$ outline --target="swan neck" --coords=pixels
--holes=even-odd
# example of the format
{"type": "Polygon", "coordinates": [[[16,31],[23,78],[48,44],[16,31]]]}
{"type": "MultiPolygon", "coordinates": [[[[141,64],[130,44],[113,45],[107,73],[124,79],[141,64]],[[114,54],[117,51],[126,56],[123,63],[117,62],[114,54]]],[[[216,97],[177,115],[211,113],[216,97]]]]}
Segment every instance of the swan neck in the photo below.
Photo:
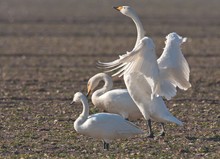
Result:
{"type": "Polygon", "coordinates": [[[134,22],[136,26],[137,32],[137,39],[135,44],[135,48],[136,47],[141,39],[145,36],[145,32],[142,24],[139,18],[136,14],[132,15],[131,17],[134,22]]]}
{"type": "Polygon", "coordinates": [[[89,108],[88,99],[87,101],[86,97],[83,97],[81,100],[83,106],[83,110],[80,116],[81,117],[85,118],[86,119],[89,115],[89,108]]]}
{"type": "Polygon", "coordinates": [[[104,86],[101,88],[97,90],[93,93],[93,97],[98,97],[102,95],[108,91],[112,89],[113,85],[112,79],[110,77],[104,76],[106,77],[103,77],[99,79],[100,81],[98,82],[103,81],[104,81],[104,86]]]}

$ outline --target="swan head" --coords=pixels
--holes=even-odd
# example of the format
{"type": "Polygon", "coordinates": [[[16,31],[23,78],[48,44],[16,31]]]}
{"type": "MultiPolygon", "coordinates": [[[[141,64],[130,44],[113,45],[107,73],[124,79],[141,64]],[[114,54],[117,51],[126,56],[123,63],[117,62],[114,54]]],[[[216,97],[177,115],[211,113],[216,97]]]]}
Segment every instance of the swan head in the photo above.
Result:
{"type": "Polygon", "coordinates": [[[89,80],[87,84],[87,97],[93,92],[98,85],[101,79],[102,80],[105,76],[105,74],[103,73],[99,73],[89,79],[89,80]]]}
{"type": "Polygon", "coordinates": [[[76,103],[80,103],[83,98],[84,100],[85,96],[83,93],[79,92],[78,92],[76,93],[75,93],[72,101],[71,104],[76,103]]]}
{"type": "Polygon", "coordinates": [[[133,16],[133,15],[137,13],[129,6],[118,6],[116,7],[112,7],[115,9],[118,11],[119,11],[123,14],[129,17],[133,16]]]}
{"type": "Polygon", "coordinates": [[[186,42],[187,38],[185,36],[184,38],[177,34],[178,33],[173,32],[171,33],[169,33],[166,37],[166,42],[165,43],[169,42],[174,43],[181,44],[185,42],[186,42]]]}
{"type": "Polygon", "coordinates": [[[107,91],[111,89],[113,85],[111,77],[105,73],[99,73],[90,78],[87,84],[87,97],[96,89],[101,81],[104,81],[104,86],[101,88],[105,90],[102,91],[107,91]]]}

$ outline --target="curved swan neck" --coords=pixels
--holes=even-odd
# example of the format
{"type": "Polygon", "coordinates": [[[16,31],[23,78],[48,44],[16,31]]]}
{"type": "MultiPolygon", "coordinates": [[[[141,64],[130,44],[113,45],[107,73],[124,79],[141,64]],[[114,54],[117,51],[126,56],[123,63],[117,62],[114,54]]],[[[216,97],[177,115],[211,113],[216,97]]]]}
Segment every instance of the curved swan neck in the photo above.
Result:
{"type": "Polygon", "coordinates": [[[93,94],[95,96],[100,96],[106,92],[112,89],[113,85],[112,79],[108,76],[101,76],[98,80],[100,81],[98,82],[103,81],[104,81],[104,86],[100,89],[96,90],[93,94]]]}
{"type": "Polygon", "coordinates": [[[82,97],[81,101],[83,106],[83,110],[81,114],[80,113],[80,117],[87,118],[89,115],[89,108],[88,99],[87,101],[86,97],[82,97]]]}
{"type": "Polygon", "coordinates": [[[137,32],[137,41],[136,39],[135,47],[136,47],[140,40],[145,36],[145,32],[142,24],[139,18],[136,13],[132,13],[134,14],[130,15],[130,17],[134,22],[136,26],[137,32]]]}

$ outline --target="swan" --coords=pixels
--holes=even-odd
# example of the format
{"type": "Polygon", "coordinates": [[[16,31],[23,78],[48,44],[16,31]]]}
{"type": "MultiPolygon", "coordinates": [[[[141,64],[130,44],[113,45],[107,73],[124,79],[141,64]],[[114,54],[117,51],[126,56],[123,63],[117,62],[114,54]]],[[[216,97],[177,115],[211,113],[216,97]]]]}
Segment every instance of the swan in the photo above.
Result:
{"type": "MultiPolygon", "coordinates": [[[[116,62],[120,64],[126,64],[117,72],[113,75],[120,75],[118,76],[124,75],[124,81],[128,91],[131,97],[139,109],[146,120],[147,120],[149,129],[149,133],[148,137],[154,137],[151,127],[151,120],[163,123],[166,122],[173,122],[177,124],[182,126],[184,124],[176,118],[170,113],[165,104],[161,96],[152,95],[152,86],[156,80],[160,80],[159,77],[159,69],[157,63],[151,63],[153,60],[156,61],[156,56],[154,50],[154,44],[151,38],[145,36],[136,47],[130,52],[126,52],[128,53],[121,56],[120,55],[120,59],[113,61],[110,66],[115,64],[116,62]]],[[[162,124],[162,130],[161,135],[164,136],[164,124],[162,124]]],[[[173,86],[173,87],[175,91],[175,87],[173,86]]],[[[166,91],[166,86],[165,89],[166,91]]]]}
{"type": "MultiPolygon", "coordinates": [[[[151,80],[152,97],[154,95],[161,96],[165,96],[165,98],[169,100],[174,96],[176,95],[176,87],[179,87],[181,89],[186,90],[192,86],[189,82],[189,76],[190,72],[188,63],[187,62],[182,53],[180,46],[182,43],[186,42],[187,38],[183,38],[176,33],[175,32],[168,34],[166,37],[165,46],[164,50],[159,59],[150,61],[153,67],[152,72],[156,77],[157,79],[153,78],[153,81],[151,80]]],[[[136,12],[129,6],[119,6],[114,8],[119,11],[123,14],[131,18],[134,22],[136,26],[137,32],[137,37],[135,45],[133,50],[135,49],[140,42],[140,40],[144,38],[145,36],[145,32],[143,28],[143,26],[136,12]]],[[[120,65],[115,60],[115,63],[110,63],[106,65],[104,65],[109,67],[112,66],[119,66],[115,68],[119,68],[123,66],[123,69],[129,69],[129,65],[125,65],[125,64],[120,65]]],[[[102,63],[99,64],[102,65],[102,63]]],[[[145,57],[148,58],[150,57],[145,57]]]]}
{"type": "Polygon", "coordinates": [[[83,111],[75,121],[74,124],[74,128],[78,133],[89,136],[95,138],[104,140],[103,141],[104,149],[107,150],[109,149],[109,142],[112,140],[120,138],[126,138],[134,135],[143,134],[143,131],[137,127],[137,126],[130,122],[126,120],[121,116],[116,114],[104,113],[99,113],[91,115],[89,115],[89,106],[88,101],[85,95],[80,92],[76,92],[74,96],[72,101],[71,104],[76,103],[82,103],[83,107],[83,111]]]}
{"type": "Polygon", "coordinates": [[[137,40],[134,49],[126,54],[119,56],[119,59],[112,62],[99,62],[99,66],[105,67],[113,71],[119,69],[113,76],[118,75],[119,77],[123,75],[125,84],[131,97],[140,110],[145,119],[148,121],[148,126],[151,127],[150,120],[160,121],[161,122],[165,121],[169,121],[177,123],[178,125],[182,125],[182,122],[177,119],[170,114],[165,104],[160,96],[164,96],[168,99],[176,95],[176,86],[177,86],[186,90],[191,86],[189,82],[189,69],[188,64],[183,56],[181,51],[180,46],[186,39],[181,37],[176,33],[172,33],[165,38],[167,38],[166,45],[164,51],[158,61],[155,52],[155,47],[152,39],[148,37],[144,37],[144,33],[142,25],[138,17],[135,12],[131,7],[127,6],[122,6],[118,7],[114,7],[122,13],[133,19],[136,25],[137,29],[137,40]],[[162,109],[154,109],[152,112],[152,103],[149,103],[150,99],[151,101],[157,100],[162,109]],[[177,73],[186,79],[179,80],[178,75],[174,74],[177,73]],[[173,61],[173,57],[178,57],[179,63],[173,61]],[[184,84],[180,83],[184,80],[184,84]],[[186,72],[180,72],[184,70],[186,72]]]}
{"type": "Polygon", "coordinates": [[[105,73],[98,73],[89,79],[87,85],[87,89],[88,91],[87,96],[88,96],[93,92],[91,99],[92,99],[92,102],[96,107],[101,108],[106,112],[118,114],[131,121],[134,121],[143,117],[141,113],[136,105],[130,96],[127,90],[128,89],[117,89],[111,90],[113,86],[113,83],[111,77],[105,73]],[[101,81],[104,81],[104,85],[101,89],[95,90],[101,81]]]}
{"type": "MultiPolygon", "coordinates": [[[[128,89],[118,89],[110,90],[113,86],[112,80],[110,76],[105,73],[98,73],[89,79],[87,86],[88,91],[87,96],[89,96],[96,88],[103,79],[104,83],[104,87],[100,89],[95,91],[92,95],[92,103],[97,107],[102,108],[106,111],[110,113],[114,113],[119,114],[124,117],[122,118],[128,119],[134,121],[143,117],[139,109],[130,96],[127,90],[128,89]]],[[[165,130],[164,125],[165,124],[160,121],[166,122],[168,121],[177,123],[178,124],[182,125],[182,123],[175,119],[176,118],[171,117],[171,120],[159,120],[153,116],[160,116],[160,114],[158,114],[156,110],[164,110],[164,108],[166,108],[165,104],[161,97],[160,97],[153,100],[148,99],[148,105],[149,107],[153,107],[152,114],[154,114],[151,119],[161,122],[161,127],[162,127],[161,131],[159,135],[164,136],[165,134],[165,130]],[[156,112],[157,114],[153,113],[156,112]]],[[[151,126],[148,127],[149,131],[148,137],[154,137],[152,130],[150,121],[146,124],[151,126]]],[[[170,115],[167,109],[165,109],[165,114],[168,114],[168,118],[173,115],[170,115]]]]}

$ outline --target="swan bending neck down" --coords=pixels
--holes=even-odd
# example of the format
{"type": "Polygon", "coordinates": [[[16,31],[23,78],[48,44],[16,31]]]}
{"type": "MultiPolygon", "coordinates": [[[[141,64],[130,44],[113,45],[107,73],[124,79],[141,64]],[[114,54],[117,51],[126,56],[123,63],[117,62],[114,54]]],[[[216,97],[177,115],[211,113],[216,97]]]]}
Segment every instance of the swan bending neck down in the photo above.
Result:
{"type": "Polygon", "coordinates": [[[79,103],[81,102],[83,105],[83,111],[77,119],[75,120],[74,125],[74,129],[79,133],[99,139],[102,139],[104,143],[104,149],[109,149],[109,142],[112,140],[120,138],[126,138],[132,136],[132,135],[143,134],[143,131],[137,127],[137,126],[121,117],[120,115],[107,113],[100,113],[94,114],[89,116],[89,106],[88,101],[85,95],[84,96],[81,92],[77,92],[74,96],[72,103],[71,101],[72,104],[76,102],[79,103]]]}
{"type": "Polygon", "coordinates": [[[88,93],[87,95],[90,95],[92,91],[93,92],[92,97],[92,103],[97,107],[102,109],[107,112],[112,113],[118,114],[131,121],[134,121],[143,117],[140,111],[130,96],[127,90],[128,89],[115,89],[111,90],[113,86],[113,83],[111,77],[105,73],[99,73],[90,78],[87,85],[88,93]],[[101,88],[96,90],[97,87],[101,81],[104,81],[104,86],[101,88]]]}
{"type": "Polygon", "coordinates": [[[92,103],[96,106],[102,108],[102,106],[104,103],[105,102],[101,99],[100,99],[102,96],[103,95],[107,92],[111,90],[113,86],[113,83],[111,77],[110,78],[107,74],[101,73],[99,73],[89,79],[88,84],[87,82],[87,87],[88,91],[87,96],[89,96],[93,91],[92,98],[92,103]],[[94,91],[97,87],[101,81],[104,81],[104,84],[102,88],[98,89],[95,91],[94,91]]]}

